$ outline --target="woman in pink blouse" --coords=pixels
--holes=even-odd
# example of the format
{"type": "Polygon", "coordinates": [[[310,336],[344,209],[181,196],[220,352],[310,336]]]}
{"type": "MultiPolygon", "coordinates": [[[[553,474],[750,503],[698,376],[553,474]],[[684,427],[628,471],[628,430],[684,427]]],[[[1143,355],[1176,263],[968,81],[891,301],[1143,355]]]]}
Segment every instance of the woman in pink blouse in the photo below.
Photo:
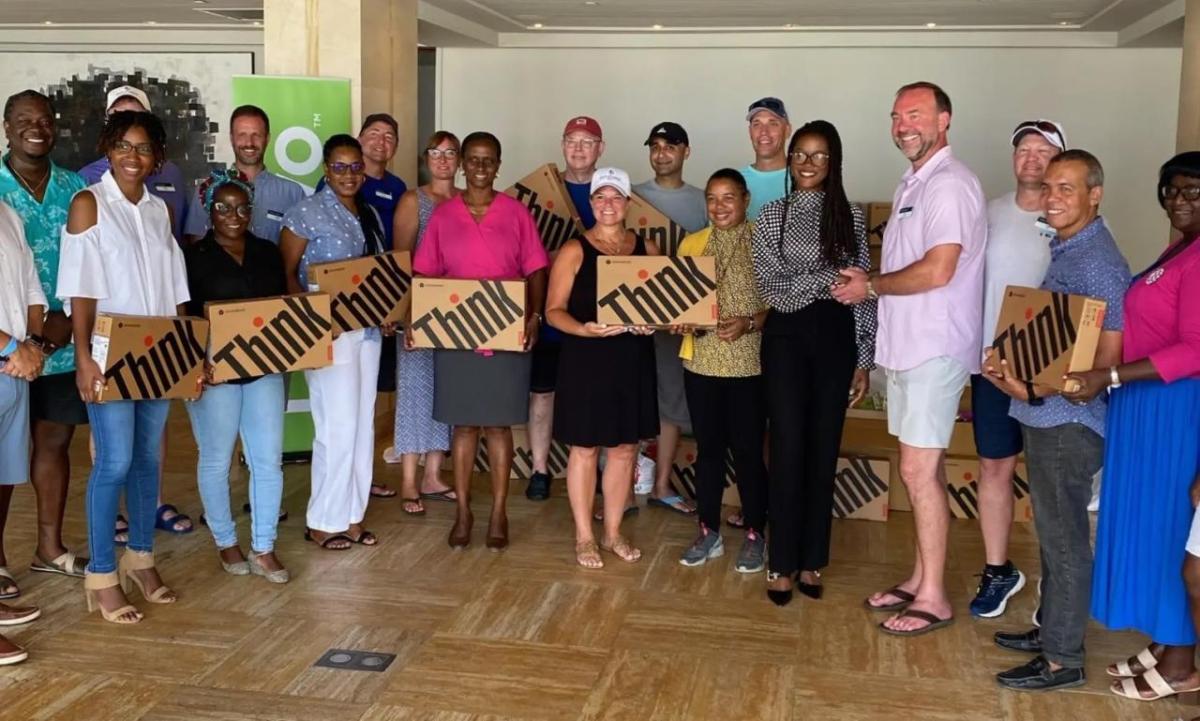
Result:
{"type": "MultiPolygon", "coordinates": [[[[526,280],[525,351],[535,344],[542,317],[532,310],[544,307],[548,260],[532,217],[524,205],[492,188],[500,165],[501,149],[498,139],[489,133],[475,132],[462,140],[460,158],[467,186],[462,193],[438,206],[431,216],[423,238],[413,257],[413,273],[424,276],[480,280],[526,280]]],[[[493,503],[486,541],[487,548],[498,552],[508,545],[506,501],[513,448],[511,427],[527,421],[531,356],[526,352],[439,350],[435,356],[434,420],[454,426],[451,444],[457,510],[456,521],[447,540],[453,549],[469,546],[473,518],[470,509],[470,480],[482,427],[485,436],[492,483],[493,503]]]]}
{"type": "Polygon", "coordinates": [[[1066,395],[1069,400],[1087,400],[1107,388],[1111,393],[1091,605],[1092,616],[1112,629],[1134,629],[1148,635],[1153,643],[1135,656],[1107,667],[1113,694],[1144,701],[1200,691],[1200,673],[1193,662],[1200,616],[1200,515],[1194,509],[1200,485],[1200,269],[1200,152],[1187,152],[1173,158],[1161,169],[1157,196],[1174,229],[1182,235],[1146,270],[1134,278],[1126,296],[1122,364],[1071,376],[1083,385],[1078,393],[1066,395]]]}

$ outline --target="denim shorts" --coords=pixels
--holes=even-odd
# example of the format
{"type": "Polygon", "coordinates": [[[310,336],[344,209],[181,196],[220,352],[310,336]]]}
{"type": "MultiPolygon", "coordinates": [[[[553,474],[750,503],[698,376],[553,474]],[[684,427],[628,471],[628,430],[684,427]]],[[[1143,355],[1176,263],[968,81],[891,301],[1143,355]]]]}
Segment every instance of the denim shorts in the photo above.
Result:
{"type": "Polygon", "coordinates": [[[990,459],[1002,459],[1017,455],[1023,450],[1023,442],[1020,424],[1009,416],[1010,397],[1001,391],[979,373],[971,377],[971,395],[974,439],[979,457],[990,459]]]}
{"type": "Polygon", "coordinates": [[[0,374],[0,485],[16,485],[28,481],[30,467],[29,382],[0,374]]]}

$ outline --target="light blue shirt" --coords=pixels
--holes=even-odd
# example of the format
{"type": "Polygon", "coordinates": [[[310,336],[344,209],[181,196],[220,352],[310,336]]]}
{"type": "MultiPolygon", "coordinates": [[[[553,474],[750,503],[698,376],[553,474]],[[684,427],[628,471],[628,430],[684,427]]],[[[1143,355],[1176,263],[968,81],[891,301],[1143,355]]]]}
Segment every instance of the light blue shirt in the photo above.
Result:
{"type": "Polygon", "coordinates": [[[756,219],[762,207],[767,203],[785,196],[785,188],[787,168],[771,171],[759,171],[751,165],[741,169],[751,195],[750,202],[747,212],[747,218],[752,221],[756,219]]]}
{"type": "MultiPolygon", "coordinates": [[[[263,170],[258,173],[252,184],[254,191],[252,214],[249,229],[252,234],[278,244],[286,211],[305,197],[305,189],[294,181],[263,170]]],[[[198,191],[191,196],[191,205],[184,231],[187,236],[204,237],[211,228],[211,215],[204,207],[198,191]]]]}
{"type": "MultiPolygon", "coordinates": [[[[1048,291],[1088,296],[1107,302],[1102,328],[1107,331],[1123,331],[1123,309],[1125,293],[1131,281],[1130,269],[1102,218],[1098,217],[1066,241],[1051,240],[1051,261],[1041,288],[1048,291]]],[[[1039,407],[1014,398],[1010,405],[1010,416],[1025,425],[1037,428],[1049,428],[1075,423],[1083,424],[1103,437],[1105,433],[1105,418],[1107,410],[1107,394],[1102,393],[1084,405],[1076,405],[1057,395],[1047,397],[1039,407]]]]}
{"type": "MultiPolygon", "coordinates": [[[[31,248],[37,273],[48,302],[48,311],[61,311],[63,304],[56,294],[62,228],[66,225],[69,206],[74,194],[85,187],[86,183],[79,175],[51,163],[49,180],[41,204],[26,190],[5,163],[0,164],[0,199],[14,209],[22,221],[27,242],[31,248]]],[[[44,374],[49,375],[73,371],[75,367],[73,346],[69,345],[55,352],[45,363],[44,374]]]]}
{"type": "Polygon", "coordinates": [[[308,241],[299,264],[299,280],[302,287],[308,288],[307,269],[309,264],[358,258],[365,254],[366,240],[359,219],[344,206],[330,188],[326,187],[292,206],[284,215],[283,225],[298,236],[308,241]]]}

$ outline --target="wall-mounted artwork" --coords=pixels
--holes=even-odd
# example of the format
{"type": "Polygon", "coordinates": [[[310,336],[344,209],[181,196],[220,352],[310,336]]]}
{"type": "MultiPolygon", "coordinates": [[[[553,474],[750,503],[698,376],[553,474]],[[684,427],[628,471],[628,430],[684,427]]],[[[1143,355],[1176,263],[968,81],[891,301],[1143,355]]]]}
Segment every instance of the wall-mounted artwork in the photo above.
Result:
{"type": "Polygon", "coordinates": [[[0,98],[31,87],[53,98],[58,114],[59,138],[53,159],[65,168],[77,169],[97,158],[96,144],[103,122],[107,90],[127,83],[146,90],[154,113],[163,121],[168,137],[167,156],[181,168],[188,181],[204,178],[211,167],[233,162],[227,136],[228,117],[233,108],[231,77],[254,72],[252,52],[151,52],[129,53],[83,52],[0,52],[0,66],[6,69],[0,77],[0,98]]]}

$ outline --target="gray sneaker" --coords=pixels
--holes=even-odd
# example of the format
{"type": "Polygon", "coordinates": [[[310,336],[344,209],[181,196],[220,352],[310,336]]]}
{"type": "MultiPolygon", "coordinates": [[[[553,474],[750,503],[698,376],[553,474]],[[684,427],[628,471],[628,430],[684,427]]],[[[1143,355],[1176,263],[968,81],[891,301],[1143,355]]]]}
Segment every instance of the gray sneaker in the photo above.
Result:
{"type": "Polygon", "coordinates": [[[752,530],[747,532],[744,542],[739,553],[735,566],[735,570],[740,573],[755,573],[763,571],[765,567],[765,538],[752,530]]]}
{"type": "Polygon", "coordinates": [[[702,526],[700,533],[691,545],[682,554],[679,561],[681,565],[692,567],[703,565],[710,559],[721,557],[724,553],[723,540],[719,534],[702,526]]]}

